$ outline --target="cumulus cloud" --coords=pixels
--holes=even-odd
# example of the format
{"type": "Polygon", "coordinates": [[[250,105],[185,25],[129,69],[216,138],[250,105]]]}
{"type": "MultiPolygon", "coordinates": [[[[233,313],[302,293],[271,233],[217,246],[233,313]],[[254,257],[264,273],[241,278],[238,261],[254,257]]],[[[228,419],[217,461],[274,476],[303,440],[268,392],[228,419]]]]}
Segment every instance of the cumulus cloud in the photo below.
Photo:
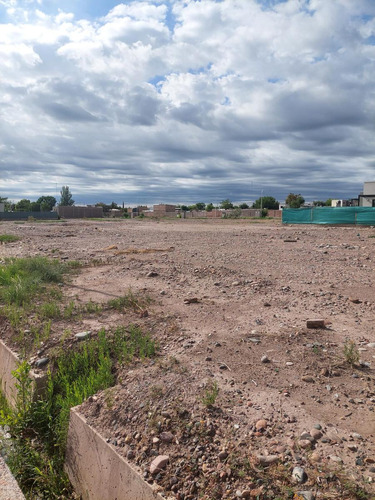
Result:
{"type": "Polygon", "coordinates": [[[357,196],[363,182],[374,178],[373,152],[374,148],[375,99],[373,88],[375,73],[375,3],[371,0],[221,0],[146,0],[120,2],[105,0],[99,3],[49,0],[0,0],[0,195],[15,199],[56,193],[56,186],[69,185],[77,201],[93,202],[114,199],[131,203],[168,201],[193,202],[198,200],[217,201],[228,197],[236,201],[249,201],[259,197],[260,189],[282,200],[291,191],[303,192],[304,198],[357,196]]]}

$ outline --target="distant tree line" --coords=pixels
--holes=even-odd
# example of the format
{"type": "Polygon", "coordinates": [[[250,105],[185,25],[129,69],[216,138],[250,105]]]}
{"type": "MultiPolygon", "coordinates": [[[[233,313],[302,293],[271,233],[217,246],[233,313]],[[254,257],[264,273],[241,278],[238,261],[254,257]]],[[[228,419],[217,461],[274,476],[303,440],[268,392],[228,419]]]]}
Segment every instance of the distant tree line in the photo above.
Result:
{"type": "MultiPolygon", "coordinates": [[[[56,197],[51,196],[40,196],[36,201],[32,201],[26,198],[22,199],[16,203],[9,201],[7,197],[0,197],[0,203],[4,203],[5,207],[5,211],[10,212],[10,211],[23,212],[48,212],[53,210],[57,203],[56,197]]],[[[75,204],[74,200],[72,199],[72,195],[68,186],[63,186],[60,193],[60,199],[59,206],[70,206],[75,204]]]]}
{"type": "MultiPolygon", "coordinates": [[[[56,197],[51,196],[40,196],[37,201],[31,201],[28,199],[23,199],[16,203],[13,203],[6,198],[0,196],[0,203],[4,203],[5,207],[5,211],[27,211],[44,212],[51,211],[57,203],[56,197]]],[[[250,208],[268,210],[277,210],[280,202],[271,196],[262,196],[255,201],[251,206],[244,202],[238,205],[234,205],[228,198],[221,201],[217,208],[226,210],[233,209],[246,209],[250,208]]],[[[198,202],[192,205],[177,205],[183,211],[193,211],[193,210],[210,212],[216,208],[212,202],[207,204],[203,202],[198,202]]],[[[71,206],[75,204],[69,186],[62,186],[60,193],[60,197],[59,206],[71,206]]],[[[304,205],[305,200],[301,194],[289,193],[286,199],[286,205],[291,208],[299,208],[304,205]]],[[[127,209],[118,205],[114,201],[110,204],[99,202],[94,206],[103,206],[103,213],[108,213],[112,209],[117,209],[122,210],[126,215],[127,209]]],[[[324,201],[313,201],[313,206],[331,206],[332,197],[324,201]]]]}

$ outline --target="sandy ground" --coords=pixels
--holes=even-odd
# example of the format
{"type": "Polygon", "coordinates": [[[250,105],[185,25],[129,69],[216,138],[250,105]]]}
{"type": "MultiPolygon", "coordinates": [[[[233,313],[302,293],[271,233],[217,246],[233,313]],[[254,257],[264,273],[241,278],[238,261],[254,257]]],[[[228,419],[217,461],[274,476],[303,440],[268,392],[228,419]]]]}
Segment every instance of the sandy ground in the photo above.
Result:
{"type": "Polygon", "coordinates": [[[139,467],[147,480],[172,498],[183,500],[202,498],[257,498],[277,498],[295,466],[302,466],[308,475],[307,484],[291,486],[293,491],[306,490],[316,493],[318,498],[359,498],[325,471],[343,469],[348,479],[371,490],[375,471],[374,361],[375,355],[375,232],[374,228],[305,226],[283,226],[280,222],[181,220],[152,221],[133,220],[120,222],[69,221],[65,223],[0,223],[0,234],[17,234],[21,241],[0,246],[0,256],[44,255],[65,260],[78,260],[88,266],[63,289],[67,299],[104,302],[131,289],[151,296],[154,302],[147,310],[147,317],[130,313],[126,316],[107,313],[99,318],[85,318],[72,327],[72,335],[87,328],[96,331],[107,325],[136,322],[151,332],[159,340],[161,356],[155,361],[139,363],[130,370],[122,369],[117,387],[84,403],[82,410],[91,424],[98,428],[113,445],[139,467]],[[247,456],[254,469],[268,455],[284,466],[287,477],[274,475],[268,483],[254,480],[254,470],[242,472],[243,464],[232,464],[236,456],[247,456]],[[362,362],[353,368],[345,361],[343,351],[346,339],[354,340],[362,362]],[[216,382],[220,391],[212,409],[201,403],[206,389],[216,382]],[[159,455],[169,456],[169,465],[157,474],[150,474],[150,462],[159,455]],[[325,328],[307,329],[306,320],[325,319],[325,328]]]}

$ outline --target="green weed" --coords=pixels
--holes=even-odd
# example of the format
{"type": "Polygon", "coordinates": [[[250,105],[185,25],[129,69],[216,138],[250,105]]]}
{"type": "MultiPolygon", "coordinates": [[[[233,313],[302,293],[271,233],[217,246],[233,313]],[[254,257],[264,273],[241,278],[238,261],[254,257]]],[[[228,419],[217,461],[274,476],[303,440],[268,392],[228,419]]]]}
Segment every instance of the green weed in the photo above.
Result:
{"type": "Polygon", "coordinates": [[[84,312],[92,314],[93,313],[98,313],[102,312],[103,307],[99,304],[90,300],[90,301],[83,306],[83,308],[84,312]]]}
{"type": "Polygon", "coordinates": [[[76,309],[74,301],[70,301],[65,307],[63,312],[63,316],[65,319],[69,319],[73,317],[76,312],[76,309]]]}
{"type": "Polygon", "coordinates": [[[207,384],[207,385],[204,393],[201,400],[204,405],[208,407],[210,407],[214,405],[217,399],[219,393],[219,389],[218,385],[216,381],[212,381],[207,384]]]}
{"type": "Polygon", "coordinates": [[[55,302],[53,301],[51,302],[46,302],[41,305],[39,309],[39,314],[42,319],[46,319],[53,318],[53,319],[62,317],[61,316],[60,306],[55,302]]]}
{"type": "Polygon", "coordinates": [[[112,308],[116,310],[121,311],[125,309],[132,309],[136,311],[142,310],[145,306],[151,303],[151,299],[148,297],[141,296],[132,292],[130,289],[126,295],[113,299],[108,302],[108,307],[112,308]]]}
{"type": "Polygon", "coordinates": [[[20,238],[20,237],[13,235],[7,234],[4,234],[0,235],[0,243],[10,243],[15,242],[21,239],[20,238]]]}
{"type": "Polygon", "coordinates": [[[34,258],[8,259],[4,264],[0,266],[0,300],[8,305],[13,304],[20,306],[30,303],[36,296],[41,294],[41,288],[43,284],[52,283],[58,283],[62,281],[63,274],[69,270],[67,266],[55,261],[51,261],[42,257],[32,257],[34,258]]]}
{"type": "Polygon", "coordinates": [[[360,356],[359,351],[356,345],[355,341],[351,340],[352,339],[347,339],[344,344],[344,348],[343,350],[345,361],[352,366],[353,366],[359,362],[360,356]]]}

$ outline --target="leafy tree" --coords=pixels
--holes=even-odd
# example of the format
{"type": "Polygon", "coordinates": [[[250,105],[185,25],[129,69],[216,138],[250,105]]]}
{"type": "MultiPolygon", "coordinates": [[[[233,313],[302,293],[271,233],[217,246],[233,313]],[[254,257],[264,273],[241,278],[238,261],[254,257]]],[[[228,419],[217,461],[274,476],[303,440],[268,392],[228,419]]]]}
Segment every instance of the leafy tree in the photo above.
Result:
{"type": "Polygon", "coordinates": [[[199,202],[195,204],[196,210],[203,211],[201,210],[205,210],[206,204],[202,202],[199,202]]]}
{"type": "Polygon", "coordinates": [[[239,205],[239,208],[242,209],[246,209],[250,208],[248,204],[247,203],[243,203],[239,205]]]}
{"type": "Polygon", "coordinates": [[[40,212],[41,210],[41,205],[37,202],[31,202],[30,206],[31,210],[31,211],[36,212],[40,212]]]}
{"type": "Polygon", "coordinates": [[[211,203],[210,203],[206,205],[206,210],[207,212],[211,212],[214,208],[214,205],[211,203]]]}
{"type": "Polygon", "coordinates": [[[182,211],[189,211],[189,207],[185,205],[181,205],[181,207],[180,207],[182,211]]]}
{"type": "Polygon", "coordinates": [[[37,202],[40,206],[40,210],[43,212],[48,211],[52,211],[53,208],[56,204],[56,198],[52,196],[42,196],[38,198],[37,202]]]}
{"type": "Polygon", "coordinates": [[[75,201],[72,199],[72,195],[70,191],[69,186],[62,186],[60,193],[61,196],[59,205],[62,206],[70,206],[74,205],[75,201]]]}
{"type": "Polygon", "coordinates": [[[12,203],[10,201],[9,202],[7,197],[1,197],[0,195],[0,203],[4,203],[4,208],[5,212],[7,212],[11,211],[12,207],[12,203]]]}
{"type": "Polygon", "coordinates": [[[256,200],[253,204],[252,208],[258,208],[256,209],[262,208],[274,210],[277,210],[279,207],[279,203],[274,197],[270,196],[265,196],[256,200]]]}
{"type": "Polygon", "coordinates": [[[320,207],[325,206],[325,202],[323,201],[316,200],[318,201],[313,201],[313,206],[317,206],[320,207]]]}
{"type": "Polygon", "coordinates": [[[228,199],[226,199],[222,201],[220,205],[222,209],[232,209],[233,207],[233,203],[228,199]]]}
{"type": "Polygon", "coordinates": [[[19,212],[24,211],[31,211],[31,203],[29,199],[21,199],[15,206],[15,210],[19,212]]]}
{"type": "Polygon", "coordinates": [[[332,198],[328,198],[325,202],[325,204],[324,202],[325,206],[329,206],[331,207],[332,202],[332,198]]]}
{"type": "Polygon", "coordinates": [[[305,201],[303,197],[299,194],[290,193],[287,197],[286,200],[286,204],[291,208],[299,208],[303,205],[305,201]]]}

